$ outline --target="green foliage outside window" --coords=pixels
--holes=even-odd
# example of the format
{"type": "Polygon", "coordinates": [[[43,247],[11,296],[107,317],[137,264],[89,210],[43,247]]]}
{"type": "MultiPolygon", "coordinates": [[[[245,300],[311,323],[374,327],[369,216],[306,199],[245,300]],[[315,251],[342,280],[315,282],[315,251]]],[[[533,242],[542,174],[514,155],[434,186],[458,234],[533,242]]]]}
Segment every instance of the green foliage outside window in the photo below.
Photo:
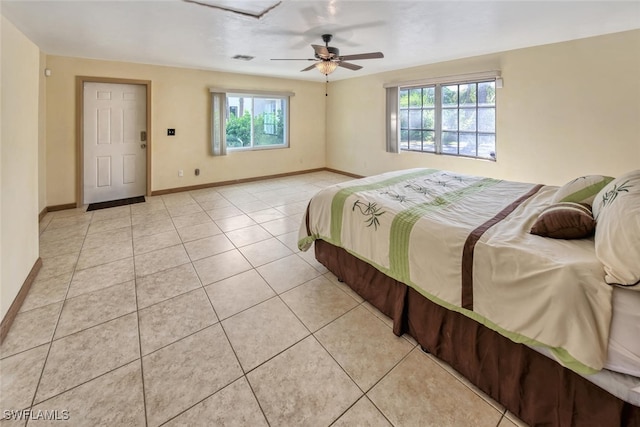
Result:
{"type": "Polygon", "coordinates": [[[254,145],[258,146],[273,145],[281,145],[284,141],[284,122],[282,119],[282,111],[277,111],[274,113],[269,113],[261,114],[255,117],[254,118],[254,145]],[[265,132],[265,129],[269,128],[273,128],[273,125],[269,126],[265,126],[265,119],[271,119],[269,120],[272,124],[275,120],[275,133],[265,132]],[[270,117],[264,117],[266,116],[272,116],[270,117]]]}
{"type": "Polygon", "coordinates": [[[247,147],[251,146],[251,116],[249,112],[245,111],[244,115],[240,117],[236,117],[234,114],[230,114],[226,124],[226,138],[228,147],[247,147]]]}
{"type": "MultiPolygon", "coordinates": [[[[249,111],[245,111],[241,117],[230,114],[226,124],[226,138],[228,147],[252,147],[251,134],[252,117],[249,111]]],[[[253,117],[253,146],[258,146],[281,145],[284,143],[284,123],[281,110],[275,113],[275,133],[265,133],[265,115],[274,115],[274,113],[264,113],[253,117]]],[[[273,116],[266,119],[273,123],[273,116]]],[[[269,129],[274,127],[270,124],[269,129]]]]}

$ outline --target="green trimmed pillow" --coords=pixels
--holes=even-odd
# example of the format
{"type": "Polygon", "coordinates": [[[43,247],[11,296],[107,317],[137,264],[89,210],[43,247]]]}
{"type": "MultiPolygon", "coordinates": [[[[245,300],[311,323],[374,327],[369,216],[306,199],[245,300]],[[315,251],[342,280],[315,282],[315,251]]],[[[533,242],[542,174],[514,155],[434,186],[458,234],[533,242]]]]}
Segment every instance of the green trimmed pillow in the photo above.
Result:
{"type": "Polygon", "coordinates": [[[597,222],[595,236],[595,243],[596,255],[604,266],[605,274],[605,281],[610,284],[615,284],[625,286],[635,286],[640,291],[640,169],[623,175],[612,181],[596,195],[593,206],[593,214],[597,222]]]}
{"type": "Polygon", "coordinates": [[[561,187],[559,189],[552,199],[552,204],[563,202],[585,203],[592,205],[596,194],[610,182],[614,179],[611,177],[599,175],[587,175],[575,179],[567,183],[561,187]]]}
{"type": "Polygon", "coordinates": [[[559,239],[575,239],[584,238],[592,235],[595,229],[596,225],[591,212],[591,208],[588,204],[584,204],[569,202],[561,202],[549,206],[542,211],[530,231],[532,234],[559,239]]]}

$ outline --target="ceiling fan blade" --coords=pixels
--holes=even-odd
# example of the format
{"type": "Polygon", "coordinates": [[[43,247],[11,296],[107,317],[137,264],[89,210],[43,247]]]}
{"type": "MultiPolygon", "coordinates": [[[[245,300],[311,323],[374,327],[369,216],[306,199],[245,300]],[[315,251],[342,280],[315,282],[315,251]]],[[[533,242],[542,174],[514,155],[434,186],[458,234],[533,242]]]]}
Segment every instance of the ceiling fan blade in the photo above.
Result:
{"type": "Polygon", "coordinates": [[[300,9],[300,13],[305,22],[307,27],[316,27],[320,22],[321,14],[316,11],[314,7],[308,6],[310,7],[305,7],[300,9]]]}
{"type": "MultiPolygon", "coordinates": [[[[308,45],[308,41],[302,38],[302,39],[290,46],[291,49],[295,49],[295,50],[304,48],[305,47],[308,45]]],[[[301,35],[300,35],[301,37],[303,36],[301,35]]]]}
{"type": "Polygon", "coordinates": [[[316,64],[315,63],[301,70],[301,72],[303,72],[311,70],[314,68],[315,68],[316,64]]]}
{"type": "Polygon", "coordinates": [[[325,46],[317,45],[311,45],[314,49],[316,53],[319,57],[327,59],[330,58],[330,53],[326,47],[325,46]]]}
{"type": "Polygon", "coordinates": [[[378,21],[366,22],[358,24],[353,24],[348,26],[344,26],[345,30],[349,30],[351,31],[359,29],[365,29],[378,27],[383,26],[385,25],[385,21],[378,21]]]}
{"type": "Polygon", "coordinates": [[[343,60],[356,60],[373,59],[384,58],[384,56],[382,52],[370,52],[372,53],[368,53],[349,55],[341,56],[340,59],[343,60]]]}
{"type": "Polygon", "coordinates": [[[341,61],[337,63],[338,65],[338,66],[346,68],[352,70],[358,70],[362,68],[363,67],[355,64],[354,64],[341,61]]]}
{"type": "Polygon", "coordinates": [[[307,59],[297,58],[273,58],[270,60],[281,61],[316,61],[316,59],[306,58],[307,59]]]}

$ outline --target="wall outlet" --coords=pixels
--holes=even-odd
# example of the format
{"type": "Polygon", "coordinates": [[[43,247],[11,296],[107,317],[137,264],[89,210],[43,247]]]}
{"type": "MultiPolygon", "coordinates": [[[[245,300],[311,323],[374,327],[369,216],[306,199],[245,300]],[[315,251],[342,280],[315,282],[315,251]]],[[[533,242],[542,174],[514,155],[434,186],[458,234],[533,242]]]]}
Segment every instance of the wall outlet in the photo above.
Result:
{"type": "Polygon", "coordinates": [[[178,172],[178,176],[181,177],[183,177],[183,170],[179,170],[178,172]]]}
{"type": "Polygon", "coordinates": [[[174,136],[176,135],[175,131],[176,133],[175,129],[171,128],[167,129],[167,135],[170,136],[174,136]]]}

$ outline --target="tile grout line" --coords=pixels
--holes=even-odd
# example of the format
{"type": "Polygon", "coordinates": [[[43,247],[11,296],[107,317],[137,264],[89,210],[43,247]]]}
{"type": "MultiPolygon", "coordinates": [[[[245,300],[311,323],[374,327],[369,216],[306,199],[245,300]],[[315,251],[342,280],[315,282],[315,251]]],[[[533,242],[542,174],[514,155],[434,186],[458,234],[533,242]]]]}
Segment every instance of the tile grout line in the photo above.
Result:
{"type": "Polygon", "coordinates": [[[500,427],[500,425],[502,421],[505,417],[505,415],[507,411],[507,409],[505,408],[501,415],[501,416],[498,421],[496,425],[496,427],[500,427]]]}
{"type": "MultiPolygon", "coordinates": [[[[245,309],[228,317],[228,319],[240,313],[248,310],[253,307],[271,300],[277,297],[285,306],[290,311],[291,311],[298,320],[307,330],[310,333],[294,343],[261,363],[255,367],[248,371],[245,371],[245,369],[240,362],[234,347],[233,346],[230,341],[221,319],[219,319],[220,325],[235,356],[238,361],[240,367],[244,374],[243,375],[245,378],[261,411],[266,422],[270,425],[269,421],[259,400],[251,383],[248,379],[247,374],[253,371],[281,354],[297,344],[308,337],[313,335],[307,327],[290,308],[282,299],[280,296],[271,285],[262,275],[258,270],[246,257],[239,249],[239,248],[234,242],[229,239],[234,246],[234,247],[248,263],[252,268],[250,269],[255,271],[269,287],[274,292],[274,296],[256,304],[251,307],[245,309]]],[[[205,289],[205,292],[210,303],[215,313],[215,307],[214,307],[210,297],[205,289]]],[[[229,278],[225,278],[218,281],[210,283],[207,287],[220,281],[228,279],[229,278]]],[[[267,232],[272,236],[269,238],[278,238],[267,230],[267,232]]],[[[234,277],[245,272],[241,272],[229,277],[234,277]]],[[[235,207],[240,210],[233,202],[229,201],[235,207]]],[[[223,231],[224,234],[227,239],[229,238],[226,235],[227,232],[223,231]]],[[[305,282],[299,285],[300,286],[309,281],[305,281],[305,282]]],[[[262,226],[258,223],[257,224],[258,226],[262,226]]],[[[233,229],[228,231],[234,231],[233,229]]],[[[275,260],[271,262],[278,261],[275,260]]],[[[303,261],[307,261],[303,259],[303,261]]],[[[266,263],[265,265],[270,263],[266,263]]],[[[217,311],[216,314],[217,317],[217,311]]],[[[204,284],[203,287],[204,289],[204,284]]],[[[202,284],[202,280],[201,281],[202,284]]]]}
{"type": "MultiPolygon", "coordinates": [[[[342,315],[335,319],[331,322],[319,329],[313,333],[314,337],[319,343],[321,346],[332,358],[341,368],[354,383],[363,393],[365,395],[379,382],[387,375],[402,361],[411,353],[412,349],[395,364],[377,381],[367,390],[363,390],[361,386],[351,376],[342,366],[320,340],[320,339],[315,336],[315,333],[327,327],[339,319],[359,308],[363,303],[357,305],[350,309],[342,315]]],[[[385,323],[381,321],[383,320],[377,318],[380,322],[385,323]]]]}
{"type": "MultiPolygon", "coordinates": [[[[52,346],[54,341],[55,333],[59,327],[59,323],[67,301],[71,283],[76,272],[77,271],[83,271],[81,270],[77,270],[77,263],[79,259],[82,254],[82,249],[89,234],[89,230],[94,219],[92,214],[92,217],[87,228],[84,233],[83,239],[83,243],[80,251],[76,259],[76,265],[75,265],[68,282],[66,291],[65,296],[61,303],[61,307],[58,316],[52,335],[51,339],[49,342],[49,347],[45,359],[38,383],[34,392],[34,396],[30,405],[33,406],[35,402],[35,397],[41,381],[44,374],[44,371],[48,357],[51,351],[52,346]]],[[[256,304],[252,306],[241,311],[242,312],[247,310],[271,299],[277,297],[282,301],[285,305],[303,325],[316,340],[317,342],[317,339],[305,324],[301,320],[293,310],[284,301],[280,295],[292,290],[320,277],[325,275],[327,272],[321,272],[318,270],[305,259],[295,252],[292,253],[295,254],[318,273],[318,275],[312,279],[306,281],[286,290],[279,295],[264,278],[259,272],[259,275],[265,282],[274,292],[274,296],[266,300],[256,304]]],[[[137,287],[138,278],[135,271],[135,257],[136,253],[133,250],[134,243],[133,238],[133,232],[132,235],[131,243],[132,247],[132,260],[134,263],[134,286],[136,293],[136,310],[138,333],[139,352],[140,356],[141,370],[143,369],[142,364],[142,358],[143,360],[142,351],[141,341],[140,324],[140,319],[139,314],[140,310],[138,298],[138,285],[137,287]]],[[[135,360],[126,363],[111,370],[88,380],[82,383],[63,391],[56,396],[65,393],[70,390],[74,389],[95,379],[101,377],[122,367],[130,363],[135,362],[135,360]]],[[[216,323],[220,323],[221,327],[224,329],[222,325],[222,320],[226,320],[219,318],[210,297],[206,291],[205,287],[203,283],[196,270],[196,274],[198,277],[200,283],[200,287],[204,290],[207,297],[215,315],[217,319],[216,323]]],[[[77,331],[72,334],[66,335],[69,336],[86,330],[103,324],[128,315],[132,313],[126,313],[113,319],[110,319],[100,323],[81,330],[77,331]]],[[[259,365],[252,369],[252,370],[257,368],[268,361],[280,354],[286,351],[301,341],[307,338],[310,335],[308,335],[303,338],[280,352],[276,355],[259,365]]],[[[145,410],[145,421],[146,419],[146,396],[144,390],[144,374],[142,370],[143,395],[145,410]]],[[[129,224],[128,228],[133,231],[133,225],[132,218],[133,214],[130,208],[129,210],[129,224]]],[[[256,198],[256,201],[260,201],[266,204],[272,208],[275,206],[274,202],[266,202],[260,198],[256,198]]],[[[285,234],[288,234],[288,232],[279,235],[275,235],[267,230],[266,231],[272,236],[269,238],[274,238],[278,239],[282,243],[284,243],[278,237],[285,234]]],[[[246,261],[248,261],[244,254],[238,249],[241,248],[231,241],[234,248],[238,250],[246,261]]],[[[250,217],[247,213],[243,211],[239,208],[232,202],[224,197],[220,192],[219,194],[225,199],[230,202],[233,206],[242,211],[245,215],[250,217]]],[[[235,355],[235,350],[231,344],[225,330],[225,335],[230,346],[239,363],[236,353],[235,355]]],[[[294,203],[293,201],[288,202],[286,201],[278,201],[279,206],[281,203],[283,206],[294,203]]],[[[116,284],[113,284],[98,290],[97,291],[105,289],[122,284],[127,282],[127,281],[116,284]]],[[[186,336],[190,336],[202,330],[215,325],[215,323],[190,334],[186,336]]],[[[51,222],[51,219],[48,224],[43,229],[40,235],[46,231],[51,222]]],[[[189,291],[180,294],[173,297],[163,301],[170,300],[186,293],[191,292],[189,291]]],[[[169,214],[175,231],[176,230],[175,223],[172,216],[169,214]]],[[[246,271],[255,270],[257,273],[257,267],[254,267],[250,262],[251,269],[246,271]]],[[[101,220],[103,221],[114,220],[118,218],[105,218],[101,220]]],[[[282,219],[288,218],[292,216],[280,211],[282,213],[285,215],[282,219]]],[[[193,261],[187,252],[187,255],[190,261],[189,263],[193,266],[193,261]]],[[[220,389],[219,391],[223,389],[232,383],[238,380],[238,378],[220,389]]],[[[253,394],[262,410],[260,403],[255,395],[252,387],[253,394]]],[[[89,293],[87,292],[83,293],[71,298],[71,299],[89,293]]],[[[223,235],[228,239],[226,232],[221,230],[223,235]]],[[[230,277],[236,276],[240,274],[247,272],[244,271],[231,276],[230,277]]],[[[184,247],[185,242],[180,239],[184,249],[186,250],[184,247]]],[[[185,336],[174,342],[174,343],[183,339],[187,337],[185,336]]],[[[244,376],[248,383],[248,380],[245,373],[240,378],[244,376]]],[[[162,199],[166,209],[168,213],[169,212],[163,199],[162,199]]],[[[325,325],[320,328],[321,329],[333,322],[333,321],[325,325]]],[[[240,363],[239,365],[244,373],[244,369],[240,363]]],[[[257,225],[264,229],[261,225],[261,223],[257,223],[257,225]]],[[[45,400],[45,401],[55,397],[55,395],[45,400]]],[[[215,221],[207,214],[211,219],[215,225],[215,221]]],[[[220,281],[216,281],[208,285],[211,285],[220,281]]],[[[199,205],[198,201],[194,199],[197,204],[199,205]]],[[[95,266],[101,265],[108,264],[106,263],[97,265],[95,266]]],[[[247,192],[247,194],[252,194],[254,193],[247,192]]],[[[352,309],[354,309],[359,305],[357,305],[352,309]]],[[[109,261],[114,262],[119,260],[109,261]]],[[[67,336],[59,338],[60,339],[64,338],[67,336]]],[[[264,417],[264,411],[262,411],[263,415],[264,417]]],[[[55,301],[50,304],[56,303],[55,301]]],[[[193,196],[189,196],[193,199],[193,196]]],[[[234,230],[228,230],[231,231],[236,231],[234,230]]],[[[340,289],[345,293],[344,290],[340,289]]],[[[155,272],[151,274],[158,273],[155,272]]],[[[171,343],[167,345],[174,344],[171,343]]],[[[249,383],[250,387],[252,385],[249,383]]],[[[273,262],[278,260],[274,260],[273,262]]],[[[169,269],[165,269],[164,271],[169,269]]],[[[332,285],[336,285],[332,283],[332,285]]],[[[96,221],[99,222],[100,220],[96,221]]],[[[265,418],[266,421],[266,415],[265,418]]]]}
{"type": "Polygon", "coordinates": [[[500,409],[487,399],[490,399],[498,405],[504,406],[498,402],[468,380],[454,368],[431,353],[425,351],[418,345],[421,351],[427,355],[431,359],[442,369],[454,379],[461,384],[493,409],[500,413],[502,411],[506,411],[507,407],[500,409]],[[443,365],[443,363],[447,365],[449,369],[443,365]],[[462,379],[456,376],[457,373],[462,379]],[[476,391],[471,387],[476,387],[476,391]]]}
{"type": "MultiPolygon", "coordinates": [[[[75,264],[67,286],[64,298],[62,301],[60,308],[51,336],[47,353],[44,359],[41,372],[36,386],[34,390],[33,395],[29,409],[33,408],[39,388],[43,378],[47,363],[54,341],[55,334],[59,324],[66,302],[67,296],[69,292],[72,281],[76,271],[76,267],[80,257],[84,243],[88,234],[89,225],[86,230],[81,248],[77,256],[75,264]]],[[[93,217],[93,212],[91,215],[91,220],[93,217]]],[[[28,423],[28,419],[25,425],[25,427],[28,423]]],[[[45,227],[44,233],[47,227],[45,227]]]]}
{"type": "MultiPolygon", "coordinates": [[[[268,425],[270,425],[269,421],[261,404],[247,376],[247,372],[240,361],[236,351],[231,342],[229,338],[226,330],[220,319],[218,323],[223,332],[228,344],[231,349],[242,372],[242,374],[240,378],[244,378],[249,387],[258,406],[264,418],[268,425]]],[[[217,313],[209,295],[205,289],[205,294],[214,311],[217,318],[217,313]]],[[[214,395],[223,389],[219,389],[211,395],[209,397],[214,395]]],[[[230,384],[236,382],[239,378],[230,383],[230,384]]]]}
{"type": "MultiPolygon", "coordinates": [[[[194,270],[195,270],[199,280],[202,288],[217,319],[221,329],[229,346],[233,353],[237,363],[241,370],[242,374],[240,378],[244,378],[250,389],[255,400],[259,407],[264,419],[267,423],[267,425],[270,425],[269,421],[261,404],[255,393],[255,392],[247,376],[247,373],[241,363],[238,356],[236,351],[231,342],[222,321],[219,316],[211,299],[197,271],[193,265],[194,270]]],[[[229,239],[234,247],[243,257],[247,262],[249,262],[230,239],[227,237],[225,232],[223,231],[225,238],[229,239]]],[[[224,389],[225,387],[218,390],[208,397],[212,396],[224,389]]],[[[239,380],[237,379],[229,384],[231,384],[239,380]]],[[[182,412],[183,414],[186,410],[182,412]]]]}
{"type": "Polygon", "coordinates": [[[98,376],[89,379],[60,392],[45,399],[37,403],[38,405],[47,402],[64,394],[80,387],[93,381],[106,376],[124,367],[133,363],[137,362],[139,359],[136,358],[116,367],[98,375],[98,376]]]}
{"type": "Polygon", "coordinates": [[[244,376],[246,381],[257,404],[268,426],[271,426],[271,423],[268,418],[260,401],[257,396],[253,386],[246,375],[246,373],[244,376]]]}
{"type": "MultiPolygon", "coordinates": [[[[56,320],[56,325],[51,333],[51,341],[48,342],[49,347],[47,349],[47,353],[44,358],[42,362],[42,367],[40,370],[40,374],[38,377],[38,381],[34,390],[33,391],[33,395],[31,398],[31,404],[30,402],[24,410],[31,410],[40,386],[40,382],[44,373],[44,369],[47,364],[47,360],[51,351],[51,347],[53,344],[53,338],[56,331],[57,323],[60,319],[60,315],[62,314],[62,308],[64,305],[64,298],[62,301],[62,305],[60,308],[60,313],[58,313],[58,320],[56,320]]],[[[51,223],[52,217],[44,228],[38,234],[38,246],[39,246],[42,235],[47,229],[51,223]]],[[[69,287],[71,283],[71,279],[73,278],[73,272],[67,285],[67,292],[69,292],[69,287]]],[[[24,420],[24,426],[26,427],[29,420],[28,418],[24,420]]],[[[32,349],[27,349],[16,354],[25,353],[23,352],[27,351],[32,349]]],[[[6,359],[10,357],[15,356],[15,354],[2,358],[6,359]]],[[[78,253],[78,257],[81,255],[78,253]]],[[[37,347],[31,347],[36,349],[37,347]]]]}
{"type": "MultiPolygon", "coordinates": [[[[307,329],[310,333],[310,335],[302,339],[295,344],[297,344],[310,336],[316,341],[331,358],[344,373],[362,393],[360,397],[355,401],[343,412],[330,423],[330,425],[334,424],[338,420],[347,412],[361,399],[366,396],[366,393],[355,380],[335,358],[331,352],[327,349],[315,334],[319,331],[327,327],[339,319],[343,317],[347,314],[358,308],[360,305],[359,303],[344,313],[325,325],[319,328],[314,332],[311,331],[297,315],[293,309],[281,298],[280,298],[285,305],[307,329]]],[[[331,286],[335,286],[332,282],[331,286]]],[[[387,372],[383,377],[389,373],[387,372]]],[[[293,345],[290,347],[289,348],[293,347],[293,345]]]]}
{"type": "MultiPolygon", "coordinates": [[[[368,399],[385,419],[392,425],[393,424],[384,414],[380,408],[378,408],[372,400],[368,398],[368,393],[379,383],[386,377],[401,363],[415,350],[415,346],[410,350],[399,360],[366,391],[357,383],[334,357],[331,353],[314,334],[314,336],[325,351],[329,354],[345,373],[363,393],[363,394],[350,408],[345,411],[335,420],[332,422],[334,423],[350,409],[354,405],[361,399],[364,397],[368,399]]],[[[325,328],[340,318],[361,307],[372,315],[386,327],[388,327],[385,322],[373,313],[370,312],[364,305],[367,301],[365,300],[358,304],[331,322],[316,331],[317,332],[325,328]]]]}
{"type": "Polygon", "coordinates": [[[136,306],[136,319],[139,353],[140,373],[142,389],[143,408],[143,412],[145,423],[145,427],[149,425],[147,412],[146,389],[144,378],[144,367],[142,351],[140,320],[140,312],[138,298],[138,283],[136,269],[136,257],[133,233],[133,215],[130,211],[131,218],[130,216],[132,237],[131,240],[132,249],[133,275],[136,306]]]}
{"type": "MultiPolygon", "coordinates": [[[[145,357],[167,347],[185,339],[186,338],[194,335],[217,324],[219,324],[224,334],[226,339],[229,346],[233,352],[239,367],[243,373],[242,375],[224,386],[213,393],[205,397],[167,420],[166,420],[161,424],[163,425],[176,418],[188,411],[192,408],[219,392],[223,390],[243,377],[248,382],[245,375],[244,370],[232,345],[222,324],[222,321],[219,317],[207,292],[200,276],[197,270],[193,264],[193,260],[184,246],[186,242],[182,241],[182,237],[180,237],[181,242],[189,260],[189,262],[181,265],[191,264],[192,267],[200,284],[200,289],[202,289],[205,295],[208,300],[215,317],[217,321],[214,323],[191,333],[179,339],[157,349],[144,356],[145,357]]],[[[177,297],[196,290],[198,289],[193,289],[191,290],[164,300],[151,305],[150,307],[163,302],[169,301],[177,297]]],[[[202,207],[197,200],[193,198],[193,197],[190,193],[189,195],[194,201],[209,217],[213,223],[217,225],[215,222],[202,207]]],[[[173,220],[174,217],[169,213],[169,216],[174,227],[177,231],[177,227],[175,227],[175,223],[173,220]]],[[[222,234],[225,232],[221,230],[222,234]]],[[[237,273],[238,275],[243,273],[237,273]]],[[[227,250],[223,252],[228,252],[227,250]]],[[[165,269],[161,271],[166,271],[165,269]]],[[[155,272],[151,274],[158,273],[155,272]]]]}
{"type": "MultiPolygon", "coordinates": [[[[102,325],[111,321],[116,320],[131,314],[135,312],[125,313],[108,320],[90,326],[79,330],[56,339],[54,337],[58,327],[61,315],[67,300],[71,300],[84,295],[106,289],[126,283],[127,281],[122,282],[110,285],[91,292],[87,292],[68,298],[68,294],[70,289],[70,286],[77,271],[82,271],[85,269],[78,270],[75,266],[70,277],[64,299],[62,301],[63,305],[59,314],[59,316],[53,331],[52,339],[50,343],[51,345],[55,342],[65,338],[102,325]]],[[[131,363],[135,362],[136,359],[125,363],[117,367],[79,384],[73,386],[55,395],[51,396],[39,403],[45,402],[83,385],[96,379],[104,376],[131,363]]],[[[80,251],[78,254],[78,260],[84,246],[84,242],[89,234],[87,229],[84,236],[80,251]]],[[[123,216],[115,218],[109,218],[95,221],[98,222],[125,217],[123,216]]],[[[41,307],[55,304],[61,301],[56,301],[41,307]]],[[[131,224],[127,227],[120,227],[117,229],[131,228],[131,224]]],[[[37,393],[37,387],[34,396],[34,401],[37,393]]],[[[89,223],[89,228],[93,220],[92,218],[89,223]]],[[[112,262],[120,261],[118,259],[112,262]]],[[[103,263],[98,265],[104,265],[103,263]]],[[[46,226],[44,231],[46,231],[46,226]]],[[[44,372],[44,365],[43,370],[44,372]]]]}
{"type": "MultiPolygon", "coordinates": [[[[209,295],[206,291],[206,288],[201,277],[197,270],[193,264],[193,261],[191,257],[185,247],[185,251],[195,272],[197,277],[200,284],[200,288],[204,293],[204,294],[207,299],[217,321],[216,323],[219,325],[222,331],[229,346],[233,353],[237,363],[242,373],[241,378],[244,378],[248,383],[248,379],[246,379],[246,373],[240,361],[236,352],[231,343],[226,331],[218,314],[213,304],[209,295]]],[[[235,380],[228,384],[224,387],[216,391],[210,395],[200,401],[203,401],[217,393],[231,384],[238,380],[239,378],[236,378],[235,380]]],[[[195,405],[193,405],[176,415],[176,417],[186,412],[195,405]]],[[[195,203],[202,209],[202,207],[197,200],[194,199],[195,203]]],[[[219,227],[213,218],[210,220],[219,227]]],[[[224,231],[221,230],[223,235],[228,239],[224,231]]],[[[193,200],[193,195],[192,197],[190,193],[189,195],[193,200]]],[[[208,326],[210,327],[216,324],[208,326]]],[[[209,216],[207,213],[207,216],[211,217],[209,216]]],[[[172,221],[173,223],[173,216],[172,221]]],[[[263,415],[264,417],[264,410],[263,415]]],[[[184,241],[183,244],[184,247],[184,241]]],[[[174,225],[175,227],[175,222],[174,225]]],[[[235,244],[234,247],[235,249],[235,244]]],[[[242,273],[237,273],[240,274],[242,273]]],[[[220,279],[223,280],[225,279],[220,279]]],[[[266,420],[266,415],[265,418],[266,420]]],[[[232,243],[233,246],[233,242],[232,243]]]]}
{"type": "MultiPolygon", "coordinates": [[[[448,374],[459,383],[461,383],[467,389],[472,392],[475,396],[479,397],[483,402],[493,409],[499,413],[502,412],[491,403],[492,402],[487,401],[485,397],[490,397],[480,390],[477,391],[472,389],[469,385],[462,381],[458,378],[451,372],[443,366],[441,365],[441,361],[434,355],[430,353],[425,354],[434,362],[435,362],[437,366],[448,374]],[[479,393],[483,393],[485,396],[484,396],[479,393]]],[[[360,304],[368,311],[385,324],[385,326],[389,327],[382,319],[366,307],[364,305],[367,301],[365,300],[360,304]]],[[[413,351],[419,347],[421,352],[425,353],[420,347],[420,344],[417,344],[405,357],[409,355],[413,351]]],[[[373,385],[369,391],[383,379],[387,375],[392,371],[389,371],[378,381],[373,385]]],[[[391,369],[393,369],[401,362],[399,362],[391,369]]],[[[506,412],[506,408],[502,408],[506,412]]],[[[374,309],[374,307],[369,303],[374,309]]],[[[503,418],[501,416],[500,420],[503,418]]]]}
{"type": "Polygon", "coordinates": [[[390,370],[371,386],[371,388],[364,394],[372,404],[387,421],[392,425],[394,425],[384,412],[373,400],[369,398],[368,393],[374,389],[381,381],[391,374],[393,370],[409,357],[411,353],[412,353],[417,349],[415,347],[412,349],[394,365],[390,370]]]}

